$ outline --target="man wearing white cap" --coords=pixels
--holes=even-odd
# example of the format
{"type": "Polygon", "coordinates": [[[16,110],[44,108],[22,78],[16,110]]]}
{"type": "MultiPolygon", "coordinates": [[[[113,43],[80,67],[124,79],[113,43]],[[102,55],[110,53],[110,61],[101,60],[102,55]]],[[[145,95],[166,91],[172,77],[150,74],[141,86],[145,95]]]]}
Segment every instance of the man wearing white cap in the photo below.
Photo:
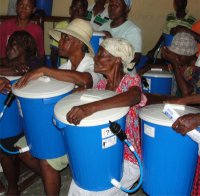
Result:
{"type": "Polygon", "coordinates": [[[102,25],[99,30],[102,31],[106,31],[110,33],[112,37],[124,38],[125,39],[129,41],[135,49],[136,54],[135,55],[135,60],[136,64],[139,60],[141,55],[142,46],[142,42],[141,29],[137,26],[131,21],[127,19],[129,11],[130,11],[132,4],[132,0],[111,0],[109,1],[108,12],[110,20],[102,25]]]}

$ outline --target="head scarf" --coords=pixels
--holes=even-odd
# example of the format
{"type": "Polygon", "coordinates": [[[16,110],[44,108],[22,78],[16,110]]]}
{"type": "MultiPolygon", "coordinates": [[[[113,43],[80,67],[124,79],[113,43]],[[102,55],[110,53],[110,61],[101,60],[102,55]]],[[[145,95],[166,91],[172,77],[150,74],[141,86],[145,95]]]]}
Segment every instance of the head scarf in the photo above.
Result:
{"type": "Polygon", "coordinates": [[[126,73],[134,68],[135,63],[131,63],[131,62],[134,58],[135,53],[134,48],[127,40],[120,38],[106,38],[101,44],[102,47],[106,50],[112,55],[115,57],[120,57],[122,61],[123,67],[124,72],[126,73]]]}
{"type": "Polygon", "coordinates": [[[125,3],[130,10],[132,5],[132,0],[124,0],[125,3]]]}
{"type": "Polygon", "coordinates": [[[197,50],[197,43],[192,35],[188,33],[184,32],[179,32],[181,33],[177,33],[174,37],[171,44],[168,48],[171,51],[179,55],[191,56],[195,54],[196,54],[197,50]]]}

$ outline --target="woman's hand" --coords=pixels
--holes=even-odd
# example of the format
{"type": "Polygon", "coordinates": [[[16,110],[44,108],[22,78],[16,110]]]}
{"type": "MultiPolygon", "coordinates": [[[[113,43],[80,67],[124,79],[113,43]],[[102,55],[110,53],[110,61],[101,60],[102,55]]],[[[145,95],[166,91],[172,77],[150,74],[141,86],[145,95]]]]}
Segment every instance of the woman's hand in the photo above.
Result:
{"type": "Polygon", "coordinates": [[[45,69],[46,68],[42,67],[27,73],[22,77],[20,79],[14,86],[16,88],[21,88],[27,85],[30,80],[33,80],[38,78],[44,75],[44,71],[45,69]]]}
{"type": "Polygon", "coordinates": [[[76,125],[80,124],[81,120],[86,117],[91,115],[92,114],[93,114],[92,108],[91,104],[84,104],[86,105],[75,106],[67,113],[66,118],[68,122],[76,125]]]}
{"type": "Polygon", "coordinates": [[[29,67],[25,64],[24,63],[20,63],[15,65],[15,69],[16,73],[18,73],[23,74],[28,72],[29,71],[29,67]]]}
{"type": "Polygon", "coordinates": [[[163,58],[168,61],[173,65],[175,65],[175,66],[180,64],[179,60],[176,54],[172,52],[166,47],[162,47],[161,49],[161,53],[163,58]]]}
{"type": "Polygon", "coordinates": [[[190,113],[192,114],[188,114],[180,117],[173,123],[172,128],[177,132],[183,134],[181,135],[185,135],[188,132],[196,128],[200,125],[200,114],[194,114],[190,113]]]}
{"type": "Polygon", "coordinates": [[[9,80],[3,77],[0,77],[0,92],[4,94],[8,94],[6,93],[11,91],[11,85],[9,80]]]}

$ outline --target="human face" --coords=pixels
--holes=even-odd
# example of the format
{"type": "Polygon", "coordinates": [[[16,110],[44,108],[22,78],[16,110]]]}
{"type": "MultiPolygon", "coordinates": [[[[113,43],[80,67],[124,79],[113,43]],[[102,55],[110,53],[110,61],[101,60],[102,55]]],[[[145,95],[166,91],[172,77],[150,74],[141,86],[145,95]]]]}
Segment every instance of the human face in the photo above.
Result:
{"type": "Polygon", "coordinates": [[[70,35],[62,33],[61,36],[61,38],[59,42],[59,55],[65,57],[70,57],[77,49],[79,47],[80,41],[76,38],[70,35]]]}
{"type": "Polygon", "coordinates": [[[109,18],[113,20],[124,16],[127,16],[128,10],[128,9],[124,1],[125,0],[110,0],[109,3],[108,10],[109,18]]]}
{"type": "Polygon", "coordinates": [[[13,42],[7,45],[7,57],[10,61],[11,60],[23,55],[24,53],[24,52],[23,48],[18,45],[17,44],[14,40],[13,42]]]}
{"type": "Polygon", "coordinates": [[[36,8],[34,6],[32,1],[30,0],[20,0],[16,6],[16,10],[19,18],[22,19],[29,19],[31,15],[32,14],[34,13],[36,8]]]}
{"type": "Polygon", "coordinates": [[[104,48],[100,46],[100,47],[98,52],[94,58],[95,66],[94,65],[94,70],[96,73],[100,73],[105,75],[109,73],[112,69],[115,64],[115,62],[116,58],[109,53],[104,48]]]}
{"type": "Polygon", "coordinates": [[[76,19],[74,18],[79,18],[84,19],[86,15],[87,11],[87,7],[84,6],[82,2],[82,0],[77,0],[73,1],[71,6],[70,7],[69,13],[70,11],[71,20],[76,19]]]}

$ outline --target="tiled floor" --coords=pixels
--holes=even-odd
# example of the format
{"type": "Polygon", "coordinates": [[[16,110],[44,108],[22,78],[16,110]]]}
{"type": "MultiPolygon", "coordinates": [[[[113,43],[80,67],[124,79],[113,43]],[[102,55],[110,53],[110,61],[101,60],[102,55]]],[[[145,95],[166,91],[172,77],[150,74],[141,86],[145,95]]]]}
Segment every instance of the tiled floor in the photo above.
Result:
{"type": "MultiPolygon", "coordinates": [[[[29,187],[21,193],[21,196],[41,196],[45,195],[43,190],[43,186],[40,178],[38,177],[34,183],[29,187]]],[[[60,196],[67,196],[69,188],[69,187],[71,180],[71,176],[69,167],[66,168],[66,169],[61,172],[62,180],[62,184],[61,189],[60,196]]],[[[140,196],[145,196],[141,188],[140,190],[133,194],[129,194],[131,195],[140,196]]],[[[5,184],[5,180],[3,174],[4,173],[0,173],[0,178],[5,184]]]]}

